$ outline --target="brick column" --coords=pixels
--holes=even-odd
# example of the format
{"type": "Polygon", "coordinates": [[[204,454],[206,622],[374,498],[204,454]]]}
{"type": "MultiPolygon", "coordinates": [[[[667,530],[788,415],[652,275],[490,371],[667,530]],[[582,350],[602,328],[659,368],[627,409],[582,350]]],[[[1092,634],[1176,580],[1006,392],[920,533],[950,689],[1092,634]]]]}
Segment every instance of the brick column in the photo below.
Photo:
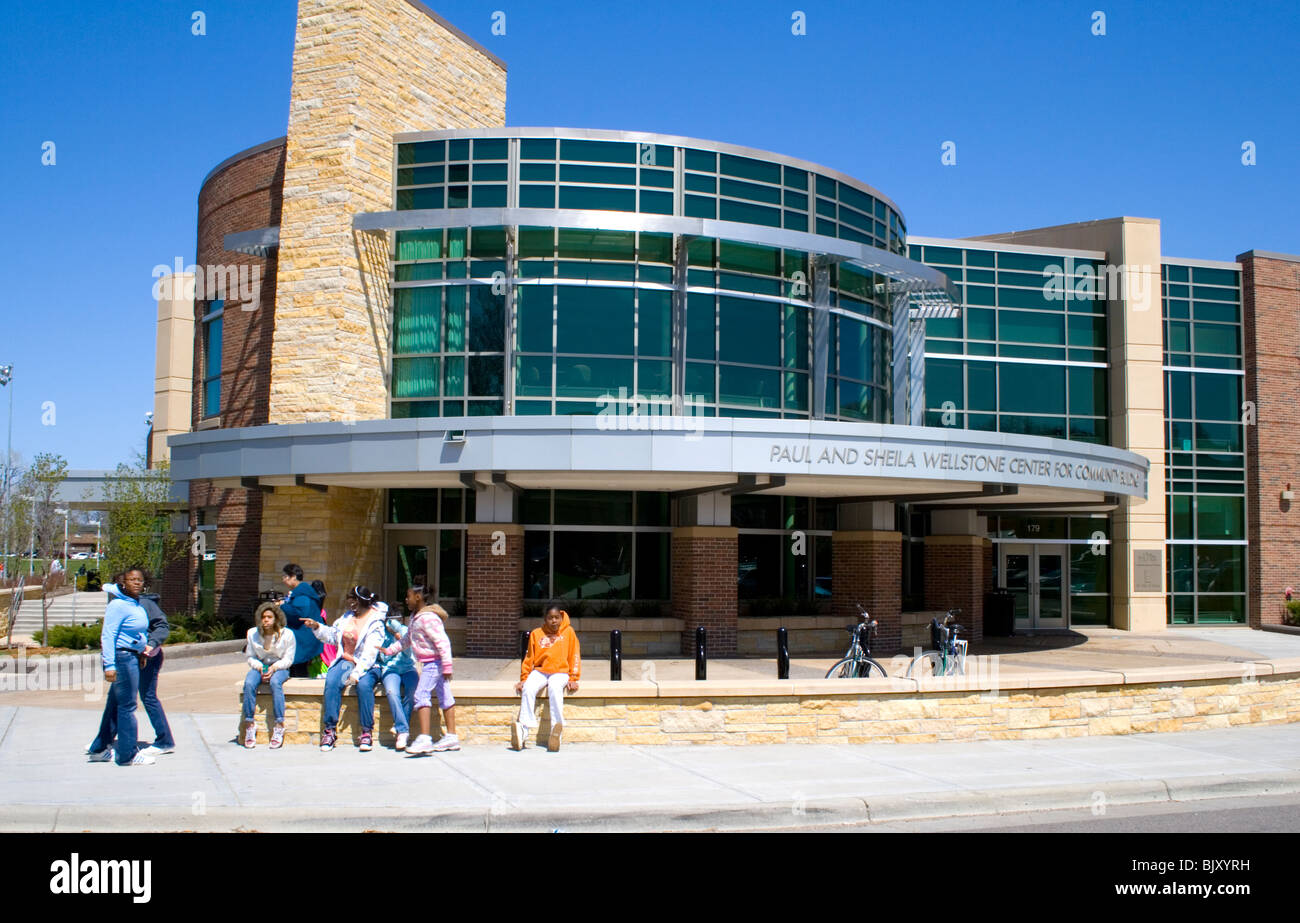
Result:
{"type": "Polygon", "coordinates": [[[901,595],[901,533],[896,531],[837,531],[832,534],[832,613],[847,625],[856,620],[859,603],[879,622],[878,635],[872,652],[888,657],[902,648],[901,595]]]}
{"type": "Polygon", "coordinates": [[[524,527],[518,524],[504,523],[477,523],[468,525],[466,599],[467,606],[466,651],[470,657],[518,657],[518,621],[522,613],[524,527]],[[493,554],[494,549],[505,553],[493,554]]]}
{"type": "Polygon", "coordinates": [[[992,543],[980,536],[970,535],[929,535],[924,542],[924,592],[926,609],[945,610],[958,607],[963,610],[958,620],[968,631],[962,636],[972,642],[981,641],[983,636],[983,594],[988,570],[986,566],[992,543]]]}
{"type": "Polygon", "coordinates": [[[706,630],[709,657],[731,657],[737,654],[737,529],[724,526],[687,526],[674,529],[672,536],[671,577],[673,615],[684,620],[681,653],[693,655],[695,630],[702,625],[706,630]]]}

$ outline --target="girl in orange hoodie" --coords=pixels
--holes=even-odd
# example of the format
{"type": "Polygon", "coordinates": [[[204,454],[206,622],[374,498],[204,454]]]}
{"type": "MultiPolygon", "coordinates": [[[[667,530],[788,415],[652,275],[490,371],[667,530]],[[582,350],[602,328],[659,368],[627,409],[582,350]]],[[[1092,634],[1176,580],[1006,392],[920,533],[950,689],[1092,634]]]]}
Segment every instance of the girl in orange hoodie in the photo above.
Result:
{"type": "Polygon", "coordinates": [[[551,605],[547,610],[541,627],[532,631],[529,637],[528,653],[522,663],[520,680],[514,688],[522,696],[519,718],[512,726],[512,749],[521,750],[527,746],[528,738],[538,725],[535,715],[535,697],[543,687],[547,688],[550,706],[551,726],[547,749],[555,753],[560,747],[563,724],[563,694],[578,691],[581,665],[579,639],[570,624],[569,615],[558,605],[551,605]]]}

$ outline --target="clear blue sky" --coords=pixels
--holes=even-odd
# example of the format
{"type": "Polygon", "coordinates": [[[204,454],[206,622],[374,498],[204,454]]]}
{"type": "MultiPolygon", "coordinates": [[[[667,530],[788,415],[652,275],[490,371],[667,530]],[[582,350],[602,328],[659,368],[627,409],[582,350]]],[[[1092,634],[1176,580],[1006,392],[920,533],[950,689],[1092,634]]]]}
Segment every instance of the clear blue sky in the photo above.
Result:
{"type": "MultiPolygon", "coordinates": [[[[432,0],[431,7],[505,60],[509,68],[507,123],[650,130],[738,143],[798,156],[844,171],[877,187],[900,204],[913,234],[955,237],[1121,215],[1160,218],[1166,255],[1223,260],[1252,248],[1300,253],[1300,119],[1300,10],[1295,3],[1085,2],[716,2],[432,0]],[[806,13],[807,35],[792,35],[792,11],[806,13]],[[944,141],[957,144],[956,166],[939,162],[944,141]],[[1092,11],[1106,12],[1106,35],[1092,35],[1092,11]],[[1240,163],[1244,141],[1256,143],[1257,165],[1240,163]],[[491,34],[495,10],[506,12],[506,35],[491,34]]],[[[0,318],[0,362],[16,365],[13,446],[28,460],[39,451],[60,452],[74,468],[112,467],[143,448],[154,377],[153,266],[194,259],[197,192],[206,171],[234,152],[285,133],[296,4],[290,0],[120,0],[89,2],[7,4],[0,42],[3,220],[0,231],[4,295],[0,318]],[[190,34],[194,9],[205,11],[207,35],[190,34]],[[56,165],[40,163],[45,141],[56,142],[56,165]],[[44,402],[53,402],[54,425],[42,425],[44,402]]]]}

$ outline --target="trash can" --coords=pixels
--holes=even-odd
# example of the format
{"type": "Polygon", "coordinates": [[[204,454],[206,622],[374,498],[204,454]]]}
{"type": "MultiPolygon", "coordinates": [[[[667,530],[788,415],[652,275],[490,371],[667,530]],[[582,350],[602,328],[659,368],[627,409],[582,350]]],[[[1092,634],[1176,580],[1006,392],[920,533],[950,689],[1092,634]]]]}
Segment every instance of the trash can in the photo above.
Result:
{"type": "Polygon", "coordinates": [[[984,636],[1005,637],[1014,636],[1015,608],[1013,594],[1004,588],[1000,588],[984,595],[984,636]]]}

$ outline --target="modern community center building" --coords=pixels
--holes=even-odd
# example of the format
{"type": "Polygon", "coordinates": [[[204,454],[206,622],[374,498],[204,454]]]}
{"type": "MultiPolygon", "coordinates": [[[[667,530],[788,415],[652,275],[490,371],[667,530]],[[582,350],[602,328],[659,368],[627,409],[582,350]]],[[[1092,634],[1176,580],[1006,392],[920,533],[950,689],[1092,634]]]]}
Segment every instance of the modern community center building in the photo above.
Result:
{"type": "Polygon", "coordinates": [[[789,628],[793,650],[831,652],[860,604],[880,621],[880,651],[898,649],[914,614],[959,606],[974,641],[982,637],[986,591],[1009,589],[1020,631],[1103,626],[1146,632],[1187,624],[1278,623],[1300,559],[1291,488],[1300,417],[1300,257],[1251,250],[1230,262],[1165,256],[1157,219],[1122,217],[957,240],[911,235],[901,205],[862,180],[795,157],[708,140],[631,131],[504,127],[506,65],[418,2],[299,0],[288,135],[229,156],[200,183],[196,264],[207,279],[238,266],[256,285],[190,293],[175,276],[159,303],[160,343],[154,456],[170,453],[174,478],[188,483],[190,524],[205,540],[185,569],[190,604],[244,617],[291,560],[326,583],[331,613],[347,587],[364,582],[397,601],[411,582],[429,581],[446,601],[458,654],[512,656],[537,603],[561,596],[593,645],[618,626],[627,651],[679,653],[704,626],[711,656],[770,649],[776,624],[789,628]]]}

